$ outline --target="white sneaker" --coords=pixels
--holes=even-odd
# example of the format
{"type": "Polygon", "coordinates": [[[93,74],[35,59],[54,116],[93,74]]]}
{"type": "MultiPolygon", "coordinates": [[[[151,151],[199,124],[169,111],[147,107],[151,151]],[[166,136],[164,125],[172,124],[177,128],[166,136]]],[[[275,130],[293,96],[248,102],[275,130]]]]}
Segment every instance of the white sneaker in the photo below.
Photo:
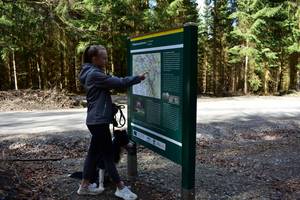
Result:
{"type": "Polygon", "coordinates": [[[80,195],[97,195],[103,192],[105,190],[102,188],[98,188],[93,186],[95,185],[91,184],[87,187],[82,187],[80,184],[78,191],[77,189],[77,194],[80,195]]]}
{"type": "Polygon", "coordinates": [[[137,195],[130,191],[130,190],[126,185],[124,188],[120,190],[119,191],[118,187],[115,193],[115,197],[116,196],[125,200],[133,200],[137,199],[137,195]]]}
{"type": "Polygon", "coordinates": [[[90,183],[90,187],[95,188],[97,188],[97,184],[96,183],[92,183],[91,185],[90,183]]]}
{"type": "Polygon", "coordinates": [[[91,185],[90,183],[90,187],[95,188],[97,188],[103,191],[106,189],[104,188],[102,183],[102,185],[99,184],[98,188],[96,183],[92,183],[91,185]]]}

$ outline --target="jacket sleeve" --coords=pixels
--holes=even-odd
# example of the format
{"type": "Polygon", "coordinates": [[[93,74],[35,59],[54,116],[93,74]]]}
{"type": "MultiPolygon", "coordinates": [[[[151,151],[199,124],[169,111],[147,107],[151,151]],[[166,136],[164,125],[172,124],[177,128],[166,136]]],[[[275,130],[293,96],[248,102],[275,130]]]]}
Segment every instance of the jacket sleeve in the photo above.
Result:
{"type": "Polygon", "coordinates": [[[122,78],[111,76],[99,72],[95,72],[90,76],[92,76],[91,78],[93,81],[96,87],[101,88],[106,88],[110,89],[117,88],[124,88],[132,86],[132,85],[140,83],[141,81],[139,77],[140,76],[129,76],[122,78]]]}

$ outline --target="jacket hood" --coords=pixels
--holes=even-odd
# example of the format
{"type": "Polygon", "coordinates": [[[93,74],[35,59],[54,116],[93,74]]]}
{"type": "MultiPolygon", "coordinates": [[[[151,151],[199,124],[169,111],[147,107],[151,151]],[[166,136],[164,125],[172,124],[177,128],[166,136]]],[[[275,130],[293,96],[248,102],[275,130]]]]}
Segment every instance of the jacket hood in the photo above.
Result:
{"type": "Polygon", "coordinates": [[[83,65],[82,63],[82,68],[80,73],[79,78],[81,84],[84,85],[88,74],[89,74],[90,71],[94,69],[94,70],[99,71],[103,73],[105,73],[104,69],[100,68],[95,65],[91,63],[84,63],[83,65]]]}
{"type": "Polygon", "coordinates": [[[91,70],[94,65],[90,63],[84,63],[82,66],[82,68],[79,76],[80,82],[83,86],[84,85],[88,74],[90,70],[91,70]]]}

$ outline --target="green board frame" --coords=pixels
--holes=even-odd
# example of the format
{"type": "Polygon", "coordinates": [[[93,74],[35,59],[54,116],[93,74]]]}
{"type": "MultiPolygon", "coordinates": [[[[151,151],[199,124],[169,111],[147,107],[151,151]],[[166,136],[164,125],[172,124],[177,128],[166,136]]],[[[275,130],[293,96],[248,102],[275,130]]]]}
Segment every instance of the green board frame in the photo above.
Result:
{"type": "Polygon", "coordinates": [[[181,28],[130,38],[128,41],[128,54],[129,76],[136,75],[133,71],[134,70],[133,63],[137,64],[136,60],[151,56],[156,58],[161,64],[155,67],[160,68],[160,83],[157,87],[159,92],[158,97],[143,95],[132,88],[128,90],[128,132],[132,140],[148,148],[182,166],[182,188],[186,190],[194,189],[195,175],[196,122],[197,82],[197,26],[190,23],[181,28]],[[142,109],[137,109],[137,105],[142,109]],[[148,123],[150,118],[151,123],[148,123]],[[171,84],[173,80],[174,84],[171,84]]]}

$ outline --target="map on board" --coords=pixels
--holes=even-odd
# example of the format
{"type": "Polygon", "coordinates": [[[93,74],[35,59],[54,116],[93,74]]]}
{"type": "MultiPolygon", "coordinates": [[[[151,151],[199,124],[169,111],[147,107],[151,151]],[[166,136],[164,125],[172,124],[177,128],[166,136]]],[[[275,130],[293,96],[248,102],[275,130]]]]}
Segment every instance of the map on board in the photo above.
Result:
{"type": "Polygon", "coordinates": [[[150,53],[146,54],[141,54],[133,55],[132,64],[133,75],[140,75],[144,73],[148,73],[146,75],[146,79],[139,84],[133,86],[133,94],[138,95],[160,99],[161,97],[161,57],[160,53],[150,53]]]}

